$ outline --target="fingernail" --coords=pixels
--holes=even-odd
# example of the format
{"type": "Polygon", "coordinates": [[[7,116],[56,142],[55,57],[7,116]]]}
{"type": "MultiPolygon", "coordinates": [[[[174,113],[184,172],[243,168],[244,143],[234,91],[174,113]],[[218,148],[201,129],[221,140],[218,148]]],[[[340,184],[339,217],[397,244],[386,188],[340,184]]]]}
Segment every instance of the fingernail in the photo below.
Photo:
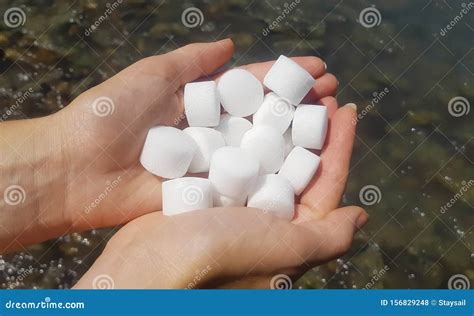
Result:
{"type": "Polygon", "coordinates": [[[356,221],[356,225],[359,230],[361,228],[367,223],[368,219],[368,215],[365,211],[358,216],[358,217],[356,221]]]}
{"type": "Polygon", "coordinates": [[[327,69],[327,65],[324,61],[324,67],[326,71],[327,69]]]}
{"type": "Polygon", "coordinates": [[[349,103],[344,106],[351,108],[355,111],[357,111],[357,105],[353,103],[349,103]]]}
{"type": "Polygon", "coordinates": [[[215,42],[218,43],[222,43],[228,41],[232,41],[232,39],[230,38],[224,38],[226,39],[222,39],[215,42]]]}

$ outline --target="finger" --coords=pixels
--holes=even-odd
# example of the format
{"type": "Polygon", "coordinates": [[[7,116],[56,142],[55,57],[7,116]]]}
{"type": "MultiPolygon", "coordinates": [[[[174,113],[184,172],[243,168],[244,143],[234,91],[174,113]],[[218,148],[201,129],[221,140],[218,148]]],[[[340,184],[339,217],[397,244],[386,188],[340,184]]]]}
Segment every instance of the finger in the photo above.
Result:
{"type": "Polygon", "coordinates": [[[306,250],[305,258],[308,263],[315,264],[319,264],[341,256],[349,250],[356,232],[367,223],[369,216],[362,208],[354,206],[350,206],[331,211],[326,217],[321,220],[314,220],[303,225],[313,232],[312,238],[308,238],[304,246],[306,250]]]}
{"type": "Polygon", "coordinates": [[[272,276],[259,275],[257,276],[247,276],[243,278],[224,283],[219,285],[219,288],[224,289],[271,289],[271,280],[272,276]]]}
{"type": "Polygon", "coordinates": [[[327,73],[320,77],[316,79],[316,83],[308,93],[304,99],[303,102],[307,101],[316,100],[323,98],[327,96],[334,96],[337,90],[338,85],[338,81],[336,77],[329,73],[327,73]]]}
{"type": "MultiPolygon", "coordinates": [[[[324,62],[316,57],[308,56],[306,57],[296,57],[292,59],[308,71],[316,79],[316,83],[303,100],[303,102],[312,103],[327,96],[335,95],[338,85],[338,81],[334,75],[330,74],[326,74],[326,67],[324,62]]],[[[271,61],[269,62],[264,62],[241,66],[240,68],[247,70],[253,74],[257,79],[263,82],[265,76],[275,61],[271,61]]],[[[215,75],[215,80],[218,80],[222,73],[215,75]]]]}
{"type": "Polygon", "coordinates": [[[220,41],[209,43],[198,43],[190,44],[163,55],[161,56],[163,64],[166,70],[166,75],[172,78],[178,78],[179,85],[183,85],[188,82],[193,81],[199,78],[209,76],[220,67],[230,60],[234,51],[234,46],[232,40],[228,39],[225,39],[220,41]]]}
{"type": "Polygon", "coordinates": [[[320,165],[316,174],[301,197],[301,203],[309,207],[317,218],[322,217],[330,211],[337,208],[346,184],[349,169],[350,161],[355,135],[355,123],[356,112],[354,104],[349,104],[335,111],[330,123],[325,145],[322,151],[320,165]]]}
{"type": "Polygon", "coordinates": [[[325,97],[316,102],[316,104],[321,104],[326,106],[328,111],[328,118],[331,119],[337,110],[338,108],[338,103],[335,97],[329,96],[330,97],[325,97]]]}

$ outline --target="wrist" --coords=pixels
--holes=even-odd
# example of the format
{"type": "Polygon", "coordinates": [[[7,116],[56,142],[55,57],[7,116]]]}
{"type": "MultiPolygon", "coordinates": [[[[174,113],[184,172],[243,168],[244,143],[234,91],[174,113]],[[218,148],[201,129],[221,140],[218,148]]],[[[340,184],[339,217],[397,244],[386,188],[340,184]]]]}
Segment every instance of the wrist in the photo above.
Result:
{"type": "Polygon", "coordinates": [[[116,233],[108,243],[103,252],[88,271],[74,287],[79,288],[91,288],[98,287],[98,282],[100,278],[112,280],[114,288],[160,288],[189,289],[206,287],[220,269],[209,253],[214,253],[202,238],[195,238],[189,239],[174,222],[169,222],[159,211],[141,217],[127,224],[116,233]]]}
{"type": "Polygon", "coordinates": [[[0,162],[0,189],[2,194],[0,218],[3,226],[8,229],[0,231],[0,251],[3,252],[15,250],[24,246],[58,236],[65,232],[69,220],[64,215],[65,197],[64,193],[66,185],[65,164],[62,154],[61,140],[55,123],[56,117],[52,115],[47,117],[28,120],[0,123],[0,130],[0,149],[3,153],[0,162]]]}

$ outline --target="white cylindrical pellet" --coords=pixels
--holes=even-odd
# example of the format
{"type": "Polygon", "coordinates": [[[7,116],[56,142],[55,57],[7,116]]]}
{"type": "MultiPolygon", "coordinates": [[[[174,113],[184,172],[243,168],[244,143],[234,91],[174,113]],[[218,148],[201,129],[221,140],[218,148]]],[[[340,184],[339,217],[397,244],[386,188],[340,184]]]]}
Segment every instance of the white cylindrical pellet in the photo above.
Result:
{"type": "Polygon", "coordinates": [[[170,179],[182,177],[186,174],[197,147],[193,139],[181,130],[172,127],[162,126],[158,126],[149,130],[141,153],[140,160],[143,167],[151,173],[161,177],[170,179]]]}
{"type": "Polygon", "coordinates": [[[296,195],[300,195],[306,187],[313,177],[316,172],[320,162],[320,157],[305,149],[301,147],[296,146],[290,153],[283,164],[278,174],[286,178],[292,185],[294,189],[296,195]]]}
{"type": "Polygon", "coordinates": [[[294,215],[294,193],[293,188],[289,181],[280,175],[270,174],[272,175],[265,175],[258,178],[248,198],[247,206],[261,209],[265,212],[268,212],[281,218],[290,221],[294,215]]]}
{"type": "Polygon", "coordinates": [[[257,158],[238,147],[223,147],[217,150],[216,150],[211,160],[209,175],[209,178],[215,191],[220,194],[236,199],[242,198],[247,196],[249,188],[254,182],[258,175],[259,171],[259,162],[257,158]]]}
{"type": "Polygon", "coordinates": [[[241,148],[256,156],[260,162],[260,174],[271,174],[277,172],[280,168],[284,160],[285,148],[285,143],[282,135],[273,127],[263,125],[265,126],[255,126],[244,135],[241,142],[241,148]]]}
{"type": "Polygon", "coordinates": [[[219,125],[220,113],[220,103],[217,91],[217,87],[214,81],[206,81],[204,82],[195,82],[186,84],[184,88],[184,104],[185,112],[189,126],[212,127],[219,125]]]}
{"type": "Polygon", "coordinates": [[[209,172],[210,163],[213,153],[219,148],[225,146],[225,143],[221,133],[211,128],[201,127],[189,127],[183,130],[195,141],[197,145],[197,149],[194,155],[189,167],[188,172],[193,173],[209,172]]]}
{"type": "Polygon", "coordinates": [[[228,71],[219,79],[218,86],[218,94],[223,107],[230,115],[241,117],[245,117],[254,114],[262,103],[264,94],[263,87],[259,80],[250,72],[242,69],[234,69],[228,71]]]}
{"type": "Polygon", "coordinates": [[[169,216],[175,215],[200,209],[212,208],[212,190],[210,181],[208,179],[191,177],[186,177],[165,181],[162,185],[163,214],[169,216]]]}
{"type": "Polygon", "coordinates": [[[292,131],[291,126],[283,135],[283,136],[285,143],[285,159],[294,147],[292,139],[292,131]]]}
{"type": "Polygon", "coordinates": [[[243,136],[246,132],[252,128],[252,123],[245,118],[237,117],[232,116],[226,113],[222,115],[219,125],[215,129],[221,132],[223,136],[227,146],[239,147],[243,136]]]}
{"type": "Polygon", "coordinates": [[[301,105],[296,108],[292,126],[292,139],[294,145],[312,149],[322,149],[326,135],[328,123],[328,114],[326,106],[316,105],[301,105]]]}
{"type": "Polygon", "coordinates": [[[267,73],[264,79],[264,85],[278,95],[287,99],[294,105],[300,104],[303,99],[311,89],[315,83],[315,80],[305,69],[289,58],[281,55],[267,73]]]}
{"type": "Polygon", "coordinates": [[[239,198],[233,198],[214,192],[214,200],[213,198],[214,203],[213,206],[216,207],[241,207],[245,206],[246,201],[246,197],[244,196],[243,196],[239,198]]]}
{"type": "Polygon", "coordinates": [[[290,104],[287,100],[278,96],[274,93],[270,92],[265,97],[263,102],[261,106],[253,116],[253,122],[254,126],[267,125],[271,126],[275,128],[282,134],[288,129],[293,118],[294,112],[295,111],[294,106],[290,104]]]}

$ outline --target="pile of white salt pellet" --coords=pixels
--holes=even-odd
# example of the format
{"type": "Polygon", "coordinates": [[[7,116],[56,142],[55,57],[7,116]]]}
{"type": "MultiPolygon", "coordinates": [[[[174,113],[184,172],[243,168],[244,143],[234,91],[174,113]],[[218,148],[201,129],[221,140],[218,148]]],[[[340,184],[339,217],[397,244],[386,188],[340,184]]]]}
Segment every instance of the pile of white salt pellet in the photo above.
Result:
{"type": "Polygon", "coordinates": [[[303,68],[287,57],[281,55],[266,75],[263,83],[271,92],[265,95],[263,85],[249,72],[242,69],[229,70],[219,80],[217,86],[214,81],[188,83],[184,90],[184,107],[189,126],[183,130],[166,126],[158,126],[149,130],[140,159],[144,168],[153,174],[169,180],[163,182],[162,194],[164,215],[171,215],[212,207],[245,206],[258,208],[290,221],[294,214],[294,196],[302,193],[316,172],[321,159],[308,149],[320,150],[324,143],[328,121],[327,107],[321,105],[301,104],[302,100],[315,84],[315,79],[303,68]],[[193,173],[207,174],[208,178],[187,176],[193,173]],[[221,104],[226,113],[221,115],[221,104]]]}

